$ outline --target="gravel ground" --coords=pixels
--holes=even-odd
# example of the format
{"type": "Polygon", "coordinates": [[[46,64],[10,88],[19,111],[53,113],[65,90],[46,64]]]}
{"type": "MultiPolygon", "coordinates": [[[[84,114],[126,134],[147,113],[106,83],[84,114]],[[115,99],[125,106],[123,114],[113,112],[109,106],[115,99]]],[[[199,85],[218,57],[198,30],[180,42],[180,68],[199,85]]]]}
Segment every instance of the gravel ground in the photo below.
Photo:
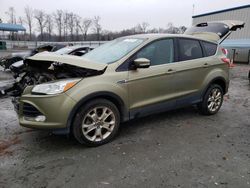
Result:
{"type": "Polygon", "coordinates": [[[173,188],[177,187],[190,188],[211,188],[215,187],[228,188],[250,188],[250,87],[247,77],[247,72],[250,68],[250,65],[237,65],[231,72],[231,82],[229,92],[219,113],[213,116],[201,116],[194,107],[187,108],[163,113],[136,120],[123,124],[119,135],[113,142],[97,148],[88,148],[80,145],[75,141],[65,136],[56,136],[47,132],[27,129],[19,126],[10,98],[0,98],[0,187],[25,187],[84,187],[88,188],[99,187],[166,187],[173,188]]]}

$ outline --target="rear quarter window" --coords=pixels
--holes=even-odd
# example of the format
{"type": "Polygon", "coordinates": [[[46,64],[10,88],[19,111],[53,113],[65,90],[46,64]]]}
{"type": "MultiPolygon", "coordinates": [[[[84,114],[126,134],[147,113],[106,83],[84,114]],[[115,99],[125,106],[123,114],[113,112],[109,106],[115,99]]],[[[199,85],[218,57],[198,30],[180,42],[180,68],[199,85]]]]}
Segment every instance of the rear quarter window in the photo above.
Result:
{"type": "Polygon", "coordinates": [[[215,55],[215,54],[217,50],[217,44],[212,43],[208,42],[206,42],[202,41],[204,47],[205,53],[205,55],[206,57],[215,55]]]}

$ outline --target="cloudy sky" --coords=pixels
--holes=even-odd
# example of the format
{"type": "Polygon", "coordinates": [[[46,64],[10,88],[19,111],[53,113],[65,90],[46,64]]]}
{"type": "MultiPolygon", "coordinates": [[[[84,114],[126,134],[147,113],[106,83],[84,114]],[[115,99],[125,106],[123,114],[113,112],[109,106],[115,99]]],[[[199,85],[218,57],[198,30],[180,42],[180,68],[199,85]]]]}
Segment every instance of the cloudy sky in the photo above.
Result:
{"type": "Polygon", "coordinates": [[[92,17],[98,14],[101,18],[101,24],[104,29],[115,31],[116,30],[121,30],[125,28],[130,28],[141,22],[148,22],[151,27],[166,27],[168,22],[173,22],[177,26],[183,25],[187,26],[191,26],[191,18],[193,11],[193,5],[195,5],[194,14],[199,14],[233,7],[250,4],[250,0],[174,0],[0,0],[0,17],[3,21],[7,21],[7,17],[5,13],[11,6],[15,8],[17,17],[19,16],[23,16],[23,10],[26,5],[28,5],[34,9],[40,9],[46,11],[47,13],[51,13],[58,9],[71,11],[83,17],[92,17]]]}

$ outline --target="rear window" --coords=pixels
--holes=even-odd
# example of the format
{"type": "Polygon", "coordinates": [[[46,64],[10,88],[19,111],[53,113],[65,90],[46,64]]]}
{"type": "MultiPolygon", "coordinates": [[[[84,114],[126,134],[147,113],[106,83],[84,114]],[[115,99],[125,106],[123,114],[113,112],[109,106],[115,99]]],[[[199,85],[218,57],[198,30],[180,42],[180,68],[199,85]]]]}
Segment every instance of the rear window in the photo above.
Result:
{"type": "Polygon", "coordinates": [[[221,38],[225,36],[229,31],[229,27],[225,24],[221,23],[199,23],[201,24],[197,24],[197,25],[190,28],[185,31],[185,34],[190,34],[204,32],[211,32],[216,34],[221,38]]]}
{"type": "Polygon", "coordinates": [[[206,53],[205,55],[206,57],[215,55],[215,54],[217,50],[217,44],[206,42],[202,41],[204,42],[202,42],[206,53]]]}
{"type": "Polygon", "coordinates": [[[202,49],[200,44],[198,40],[188,39],[179,39],[179,61],[183,61],[195,59],[202,58],[203,56],[202,49]]]}

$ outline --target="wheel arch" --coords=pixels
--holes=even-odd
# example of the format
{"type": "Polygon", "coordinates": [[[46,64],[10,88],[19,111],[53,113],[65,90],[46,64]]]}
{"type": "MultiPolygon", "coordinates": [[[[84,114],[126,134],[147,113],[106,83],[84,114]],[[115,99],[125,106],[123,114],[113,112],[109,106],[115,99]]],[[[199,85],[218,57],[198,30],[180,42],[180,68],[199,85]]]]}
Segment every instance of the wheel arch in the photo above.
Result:
{"type": "Polygon", "coordinates": [[[82,106],[91,100],[98,99],[100,98],[108,100],[113,103],[115,104],[119,111],[121,116],[121,122],[127,121],[129,118],[129,113],[127,109],[123,100],[117,95],[113,93],[109,92],[97,92],[86,96],[79,101],[74,107],[71,111],[67,122],[67,128],[69,128],[71,129],[75,116],[77,112],[81,107],[82,106]]]}
{"type": "Polygon", "coordinates": [[[222,87],[223,91],[223,94],[226,94],[228,90],[228,84],[225,78],[221,77],[217,77],[213,79],[208,83],[208,84],[204,91],[203,90],[203,95],[201,96],[205,96],[204,95],[208,89],[212,84],[217,84],[222,87]]]}

